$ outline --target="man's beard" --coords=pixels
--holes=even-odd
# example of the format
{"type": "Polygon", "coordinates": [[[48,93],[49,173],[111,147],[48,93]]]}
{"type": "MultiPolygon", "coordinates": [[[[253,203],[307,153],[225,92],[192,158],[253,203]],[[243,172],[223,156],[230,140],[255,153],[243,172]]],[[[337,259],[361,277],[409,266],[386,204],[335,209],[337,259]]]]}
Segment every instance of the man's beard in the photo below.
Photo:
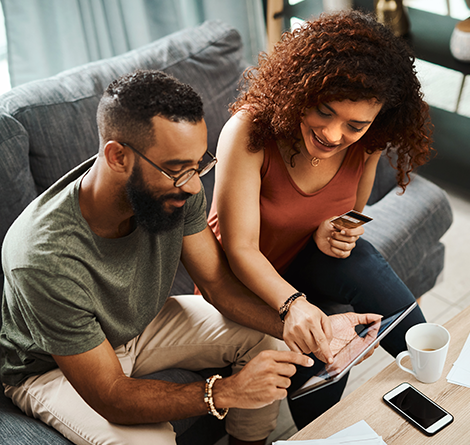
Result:
{"type": "Polygon", "coordinates": [[[140,226],[150,233],[157,234],[161,232],[169,231],[177,227],[183,221],[183,207],[176,208],[172,211],[165,210],[165,202],[169,199],[186,200],[192,195],[184,192],[162,195],[156,198],[152,192],[143,181],[142,174],[139,164],[136,163],[125,187],[127,198],[134,212],[136,224],[140,226]]]}

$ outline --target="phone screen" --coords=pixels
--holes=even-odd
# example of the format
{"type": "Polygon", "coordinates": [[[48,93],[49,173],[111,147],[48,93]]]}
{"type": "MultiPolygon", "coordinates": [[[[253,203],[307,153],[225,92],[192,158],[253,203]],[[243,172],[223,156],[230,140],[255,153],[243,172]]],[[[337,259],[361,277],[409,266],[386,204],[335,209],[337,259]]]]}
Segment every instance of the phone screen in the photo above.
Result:
{"type": "Polygon", "coordinates": [[[445,417],[447,413],[423,396],[412,387],[410,386],[399,394],[390,399],[390,403],[392,404],[416,422],[425,428],[428,428],[439,420],[445,417]]]}

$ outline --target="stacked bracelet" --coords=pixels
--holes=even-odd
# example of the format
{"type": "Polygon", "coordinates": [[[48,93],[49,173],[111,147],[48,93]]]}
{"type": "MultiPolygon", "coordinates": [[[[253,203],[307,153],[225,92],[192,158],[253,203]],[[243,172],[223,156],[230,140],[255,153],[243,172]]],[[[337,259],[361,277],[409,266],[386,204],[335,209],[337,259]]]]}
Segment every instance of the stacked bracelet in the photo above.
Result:
{"type": "Polygon", "coordinates": [[[229,410],[228,408],[221,409],[219,410],[215,408],[212,391],[215,380],[223,378],[219,375],[214,375],[206,379],[204,399],[208,409],[208,414],[214,416],[220,420],[224,419],[227,414],[229,410]]]}
{"type": "Polygon", "coordinates": [[[290,307],[295,300],[300,297],[302,297],[306,298],[305,294],[301,292],[296,292],[288,298],[280,308],[279,311],[279,315],[280,317],[282,322],[284,323],[286,315],[288,314],[290,307]]]}

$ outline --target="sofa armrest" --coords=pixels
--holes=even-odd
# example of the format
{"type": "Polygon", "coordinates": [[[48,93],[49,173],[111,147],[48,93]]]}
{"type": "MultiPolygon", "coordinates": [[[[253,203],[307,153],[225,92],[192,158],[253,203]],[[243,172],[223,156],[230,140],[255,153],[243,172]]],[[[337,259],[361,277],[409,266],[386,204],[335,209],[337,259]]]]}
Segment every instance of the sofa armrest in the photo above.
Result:
{"type": "Polygon", "coordinates": [[[364,238],[373,244],[389,263],[401,279],[406,282],[408,277],[413,276],[421,266],[429,251],[431,246],[438,244],[440,239],[450,226],[452,222],[452,212],[447,194],[435,184],[418,175],[413,175],[412,181],[407,188],[405,194],[400,195],[401,189],[397,186],[389,192],[375,204],[366,206],[364,212],[375,219],[365,227],[364,238]]]}

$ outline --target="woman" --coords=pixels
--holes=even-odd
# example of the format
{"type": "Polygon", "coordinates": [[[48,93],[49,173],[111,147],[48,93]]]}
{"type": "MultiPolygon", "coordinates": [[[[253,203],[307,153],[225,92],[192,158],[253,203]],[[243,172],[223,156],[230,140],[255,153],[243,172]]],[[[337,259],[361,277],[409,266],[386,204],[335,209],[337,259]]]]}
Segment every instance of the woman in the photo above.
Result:
{"type": "MultiPolygon", "coordinates": [[[[216,188],[209,223],[223,245],[232,269],[243,283],[280,313],[285,322],[284,339],[292,350],[305,353],[315,352],[328,327],[328,319],[318,306],[328,302],[351,304],[356,312],[388,314],[414,301],[414,297],[374,247],[360,237],[364,232],[364,228],[340,229],[330,220],[352,209],[362,212],[372,189],[378,161],[382,151],[397,151],[397,183],[405,190],[412,170],[428,160],[430,137],[428,107],[423,101],[414,67],[414,58],[404,42],[370,16],[353,10],[322,16],[283,36],[270,55],[260,57],[259,66],[247,71],[245,88],[231,108],[232,116],[221,132],[217,152],[219,161],[216,172],[216,188]]],[[[338,400],[345,385],[345,380],[324,397],[316,395],[315,410],[303,408],[307,400],[297,399],[300,406],[290,403],[296,426],[301,427],[338,400]]],[[[381,344],[393,356],[406,349],[404,335],[409,326],[426,321],[417,307],[381,344]]]]}

